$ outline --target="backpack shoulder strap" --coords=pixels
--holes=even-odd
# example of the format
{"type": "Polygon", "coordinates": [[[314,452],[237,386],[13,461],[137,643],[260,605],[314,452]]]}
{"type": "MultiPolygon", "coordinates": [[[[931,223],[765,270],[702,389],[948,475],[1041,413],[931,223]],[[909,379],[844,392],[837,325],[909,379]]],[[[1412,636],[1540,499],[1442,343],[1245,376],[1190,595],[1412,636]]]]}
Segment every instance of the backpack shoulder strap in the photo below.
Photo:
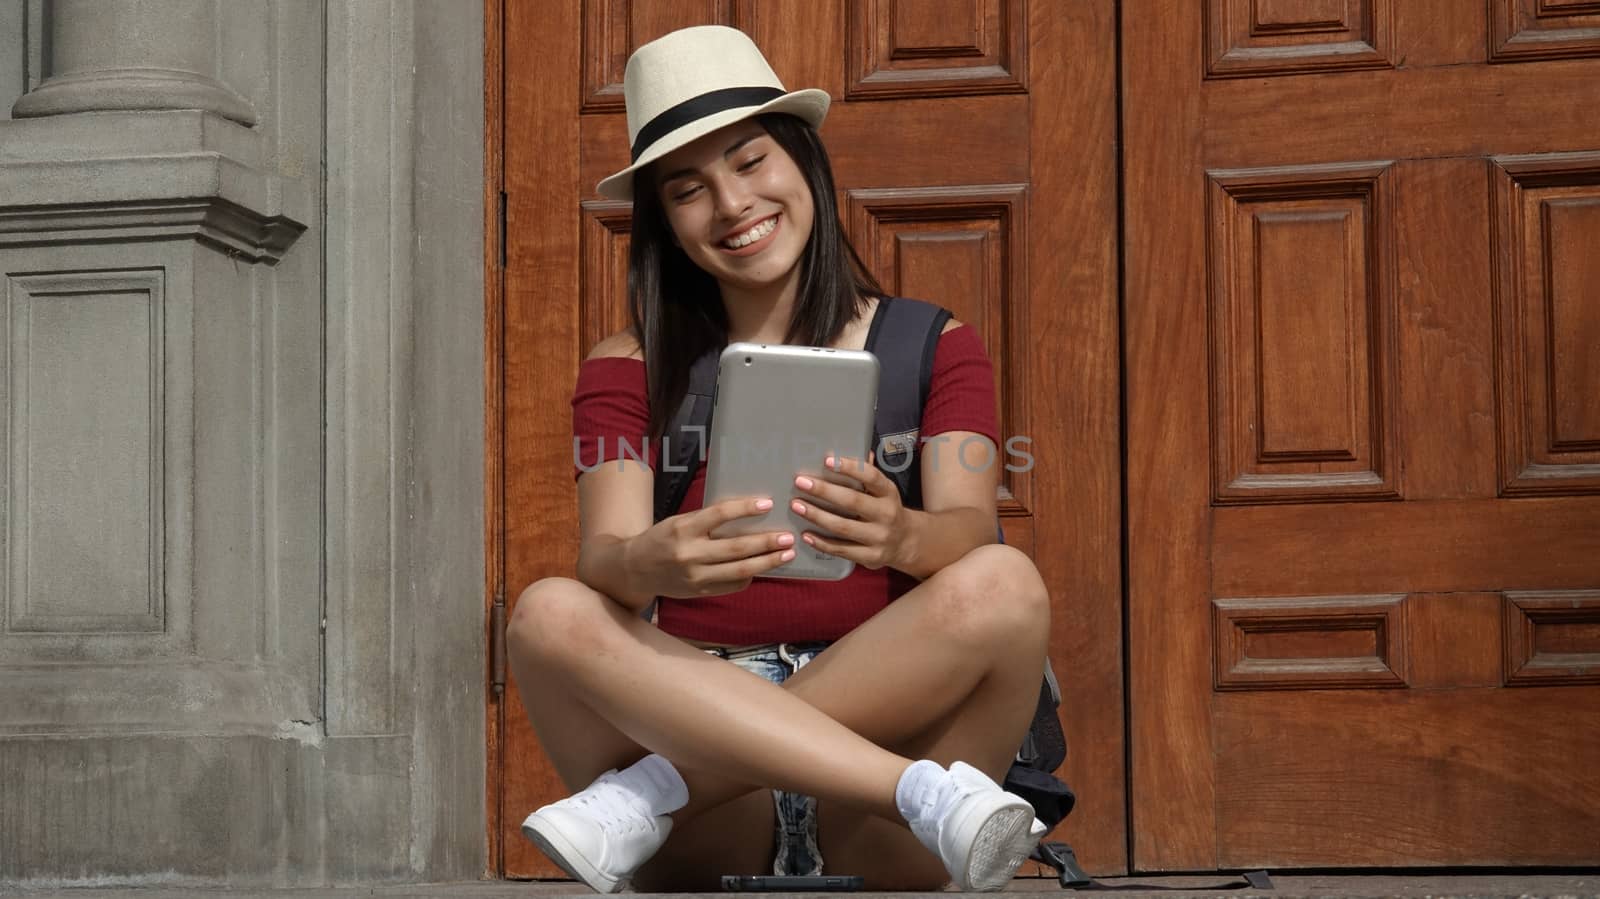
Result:
{"type": "Polygon", "coordinates": [[[659,521],[676,513],[684,499],[700,462],[706,457],[705,448],[711,422],[721,348],[711,348],[700,356],[691,367],[687,392],[664,432],[664,440],[654,480],[654,520],[659,521]]]}
{"type": "Polygon", "coordinates": [[[914,299],[882,297],[866,340],[866,349],[879,359],[881,373],[873,439],[877,466],[895,482],[907,507],[921,508],[920,467],[917,463],[922,412],[928,396],[938,340],[952,312],[938,305],[914,299]]]}

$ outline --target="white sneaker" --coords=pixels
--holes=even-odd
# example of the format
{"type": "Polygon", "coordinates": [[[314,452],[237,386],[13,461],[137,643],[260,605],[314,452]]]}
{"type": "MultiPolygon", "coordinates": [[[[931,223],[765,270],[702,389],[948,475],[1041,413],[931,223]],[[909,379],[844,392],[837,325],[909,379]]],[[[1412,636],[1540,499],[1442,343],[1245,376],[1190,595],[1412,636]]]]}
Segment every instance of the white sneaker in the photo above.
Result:
{"type": "Polygon", "coordinates": [[[1003,889],[1037,844],[1042,826],[1034,818],[1032,806],[1020,797],[1006,792],[980,771],[959,761],[950,767],[948,780],[929,808],[909,822],[913,832],[926,847],[940,857],[957,888],[963,891],[995,891],[1003,889]]]}
{"type": "Polygon", "coordinates": [[[600,893],[614,893],[626,886],[633,873],[659,850],[671,832],[672,820],[668,815],[652,816],[639,807],[632,794],[616,783],[616,770],[608,771],[583,791],[534,811],[522,822],[522,833],[566,873],[600,893]]]}

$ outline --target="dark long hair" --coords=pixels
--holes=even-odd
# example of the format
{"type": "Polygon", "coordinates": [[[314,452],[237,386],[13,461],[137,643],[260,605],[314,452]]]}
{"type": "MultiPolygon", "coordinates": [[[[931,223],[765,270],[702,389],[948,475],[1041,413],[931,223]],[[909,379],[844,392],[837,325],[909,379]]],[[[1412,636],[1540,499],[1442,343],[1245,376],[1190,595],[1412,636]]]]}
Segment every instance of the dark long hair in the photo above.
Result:
{"type": "MultiPolygon", "coordinates": [[[[660,198],[653,165],[635,172],[628,289],[631,324],[645,359],[650,413],[649,439],[659,439],[687,390],[690,366],[705,352],[721,349],[728,341],[728,320],[716,280],[696,265],[676,243],[660,198]]],[[[799,262],[800,272],[796,301],[785,343],[811,346],[827,346],[865,307],[867,298],[886,295],[849,242],[839,216],[830,162],[818,133],[809,123],[785,113],[758,116],[759,123],[794,161],[810,189],[814,206],[812,230],[799,262]]]]}

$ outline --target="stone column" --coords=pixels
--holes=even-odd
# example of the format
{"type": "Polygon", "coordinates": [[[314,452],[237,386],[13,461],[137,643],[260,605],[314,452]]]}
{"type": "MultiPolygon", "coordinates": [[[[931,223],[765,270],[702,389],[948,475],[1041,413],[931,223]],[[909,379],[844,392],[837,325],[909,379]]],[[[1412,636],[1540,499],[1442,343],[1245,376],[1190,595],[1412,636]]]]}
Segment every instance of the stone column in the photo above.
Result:
{"type": "Polygon", "coordinates": [[[10,486],[0,500],[0,785],[26,785],[28,820],[0,818],[0,883],[222,884],[321,881],[329,762],[321,723],[322,373],[320,178],[322,6],[317,0],[31,0],[26,12],[40,10],[38,87],[12,105],[17,118],[0,123],[0,474],[10,486]]]}
{"type": "Polygon", "coordinates": [[[91,111],[196,109],[211,112],[248,126],[256,124],[256,113],[249,102],[217,79],[217,0],[46,0],[45,13],[50,38],[44,82],[14,104],[13,115],[19,118],[91,111]]]}
{"type": "Polygon", "coordinates": [[[0,104],[22,117],[0,121],[0,562],[0,890],[83,886],[251,888],[476,879],[487,869],[483,563],[484,4],[475,0],[0,0],[0,104]]]}

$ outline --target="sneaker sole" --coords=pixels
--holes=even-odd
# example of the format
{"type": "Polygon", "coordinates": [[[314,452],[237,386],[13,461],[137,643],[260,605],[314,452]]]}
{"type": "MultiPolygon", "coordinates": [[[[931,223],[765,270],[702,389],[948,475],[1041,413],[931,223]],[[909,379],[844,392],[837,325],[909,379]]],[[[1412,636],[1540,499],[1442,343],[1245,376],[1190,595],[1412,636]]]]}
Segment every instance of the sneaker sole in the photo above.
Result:
{"type": "Polygon", "coordinates": [[[1033,834],[1033,808],[1024,802],[1020,806],[1008,805],[992,811],[980,827],[965,862],[961,867],[965,874],[965,882],[957,885],[964,891],[999,891],[1009,884],[1015,872],[1027,859],[1038,839],[1033,834]]]}
{"type": "Polygon", "coordinates": [[[532,842],[553,862],[571,877],[582,882],[598,893],[608,894],[619,891],[625,884],[625,880],[605,875],[588,862],[553,826],[549,825],[536,812],[529,815],[521,825],[522,834],[532,842]],[[548,830],[540,830],[541,825],[548,830]]]}

